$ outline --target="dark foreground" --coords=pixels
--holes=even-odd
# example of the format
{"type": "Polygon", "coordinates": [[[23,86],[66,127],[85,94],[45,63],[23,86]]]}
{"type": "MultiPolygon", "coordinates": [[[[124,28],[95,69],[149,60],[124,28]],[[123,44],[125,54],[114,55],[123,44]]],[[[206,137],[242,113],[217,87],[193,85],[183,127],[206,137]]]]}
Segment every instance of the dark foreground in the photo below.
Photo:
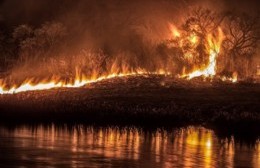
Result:
{"type": "Polygon", "coordinates": [[[188,81],[175,79],[170,77],[158,76],[140,76],[117,79],[113,79],[89,85],[83,88],[71,89],[57,89],[45,91],[29,92],[12,95],[0,95],[0,123],[5,124],[42,123],[63,123],[78,124],[82,123],[92,125],[108,125],[127,126],[132,125],[149,128],[150,129],[160,127],[168,128],[192,125],[199,125],[214,129],[219,134],[225,136],[234,134],[238,136],[256,139],[260,134],[260,89],[259,84],[247,84],[243,83],[235,84],[223,83],[215,81],[212,83],[199,80],[188,81]]]}

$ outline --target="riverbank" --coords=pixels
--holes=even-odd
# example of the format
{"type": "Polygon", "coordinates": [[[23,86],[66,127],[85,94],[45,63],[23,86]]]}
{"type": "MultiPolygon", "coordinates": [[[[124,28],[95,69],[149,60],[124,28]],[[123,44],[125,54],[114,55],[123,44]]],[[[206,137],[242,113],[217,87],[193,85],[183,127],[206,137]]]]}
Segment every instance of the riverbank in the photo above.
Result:
{"type": "Polygon", "coordinates": [[[218,128],[228,132],[248,132],[248,130],[260,134],[260,89],[259,84],[239,83],[235,84],[216,81],[212,82],[197,79],[189,81],[174,78],[167,76],[150,75],[113,79],[104,81],[88,85],[82,88],[72,89],[56,89],[43,91],[27,92],[11,95],[0,95],[0,122],[3,123],[60,123],[81,123],[95,125],[132,125],[151,128],[154,127],[167,127],[193,125],[200,125],[212,128],[218,128]]]}

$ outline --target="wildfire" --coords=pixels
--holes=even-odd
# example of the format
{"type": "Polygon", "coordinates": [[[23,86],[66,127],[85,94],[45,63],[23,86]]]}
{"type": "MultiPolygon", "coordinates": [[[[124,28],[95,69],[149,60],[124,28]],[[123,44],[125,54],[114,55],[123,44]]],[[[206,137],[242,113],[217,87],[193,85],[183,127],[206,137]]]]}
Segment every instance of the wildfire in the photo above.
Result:
{"type": "MultiPolygon", "coordinates": [[[[203,77],[208,78],[212,78],[216,75],[217,69],[217,60],[218,56],[220,53],[222,43],[225,37],[221,28],[219,26],[217,33],[213,34],[208,34],[206,39],[205,42],[206,52],[208,55],[208,62],[204,65],[196,65],[192,72],[186,73],[186,69],[184,66],[182,75],[179,76],[182,78],[184,78],[189,80],[193,78],[202,76],[203,77]]],[[[183,48],[184,58],[192,62],[194,58],[194,57],[197,53],[196,48],[201,40],[199,36],[194,32],[187,33],[181,34],[182,31],[178,30],[174,25],[170,24],[170,28],[172,35],[172,39],[175,40],[175,47],[183,48]],[[186,49],[189,48],[188,50],[186,49]]],[[[226,76],[219,78],[223,81],[229,81],[235,83],[237,82],[238,75],[235,71],[232,76],[233,77],[224,77],[226,76]]]]}
{"type": "Polygon", "coordinates": [[[78,74],[77,72],[76,75],[74,82],[71,82],[67,83],[59,80],[55,78],[50,79],[52,80],[46,81],[42,80],[42,81],[36,84],[33,84],[33,80],[26,80],[22,85],[18,86],[14,86],[9,89],[5,89],[5,85],[4,84],[0,84],[0,94],[12,94],[29,91],[34,91],[47,90],[57,88],[77,88],[82,87],[88,84],[95,83],[104,80],[115,78],[120,78],[130,76],[135,76],[149,74],[166,75],[170,75],[170,73],[165,71],[161,69],[155,72],[149,72],[142,69],[138,69],[134,71],[133,71],[118,73],[112,73],[108,75],[104,75],[99,77],[94,77],[88,78],[83,75],[78,74]]]}
{"type": "Polygon", "coordinates": [[[236,72],[235,71],[232,75],[232,77],[225,77],[225,76],[221,78],[223,82],[224,81],[231,81],[232,83],[236,83],[238,80],[238,73],[236,72]]]}
{"type": "MultiPolygon", "coordinates": [[[[125,66],[118,69],[116,62],[114,67],[113,65],[110,72],[112,72],[107,75],[99,75],[101,76],[94,75],[91,77],[87,77],[83,75],[76,69],[75,79],[74,79],[69,82],[64,82],[64,81],[54,77],[49,80],[41,80],[38,82],[32,79],[26,80],[20,85],[7,85],[5,81],[0,82],[0,94],[11,94],[29,91],[46,90],[56,88],[76,88],[84,86],[88,84],[97,82],[108,79],[125,77],[129,76],[133,76],[149,74],[166,75],[170,75],[171,73],[161,69],[155,72],[150,72],[146,70],[139,68],[136,70],[129,70],[129,67],[125,66]]],[[[188,73],[185,72],[186,70],[183,71],[183,75],[179,76],[182,78],[190,79],[201,76],[213,78],[216,74],[217,68],[217,58],[220,52],[223,39],[224,39],[224,35],[220,27],[217,33],[213,34],[208,34],[206,40],[206,52],[209,56],[208,61],[206,65],[198,65],[192,72],[188,73]]],[[[184,35],[173,25],[169,24],[173,39],[177,39],[179,47],[183,47],[186,42],[190,43],[190,47],[196,48],[200,40],[201,40],[194,32],[188,35],[184,35]]],[[[230,81],[234,83],[237,82],[237,73],[233,73],[233,75],[231,78],[225,77],[221,77],[221,81],[230,81]]],[[[194,51],[196,50],[190,50],[185,53],[184,54],[186,58],[192,60],[195,54],[194,51]]]]}
{"type": "MultiPolygon", "coordinates": [[[[215,75],[216,73],[216,71],[217,57],[220,52],[221,45],[224,38],[224,36],[222,31],[219,27],[218,32],[218,34],[216,38],[213,37],[213,35],[209,34],[207,38],[207,50],[209,55],[209,59],[208,63],[205,67],[201,69],[197,69],[194,71],[188,74],[185,74],[181,77],[187,77],[185,78],[191,79],[195,77],[203,76],[204,77],[211,77],[215,75]]],[[[196,44],[196,40],[193,40],[193,38],[191,38],[191,42],[196,44]]]]}

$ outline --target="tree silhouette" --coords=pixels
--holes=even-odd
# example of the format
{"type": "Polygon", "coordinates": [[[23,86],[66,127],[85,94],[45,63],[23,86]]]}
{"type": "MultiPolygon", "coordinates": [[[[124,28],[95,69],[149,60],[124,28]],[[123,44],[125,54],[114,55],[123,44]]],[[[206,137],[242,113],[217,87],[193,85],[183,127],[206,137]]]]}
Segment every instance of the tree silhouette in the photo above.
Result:
{"type": "Polygon", "coordinates": [[[229,14],[226,21],[225,20],[226,36],[223,46],[226,56],[227,60],[227,64],[226,71],[237,71],[240,75],[245,76],[249,76],[250,74],[249,70],[253,68],[251,66],[252,62],[252,59],[255,54],[258,43],[260,39],[260,33],[259,16],[255,17],[252,17],[248,15],[244,14],[229,14]]]}

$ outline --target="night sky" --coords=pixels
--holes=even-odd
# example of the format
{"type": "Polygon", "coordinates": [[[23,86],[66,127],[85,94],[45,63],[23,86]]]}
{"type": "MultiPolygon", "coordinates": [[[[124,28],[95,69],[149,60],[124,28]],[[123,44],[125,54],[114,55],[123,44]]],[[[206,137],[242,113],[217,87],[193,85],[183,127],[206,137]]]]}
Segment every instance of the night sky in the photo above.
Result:
{"type": "Polygon", "coordinates": [[[215,10],[221,9],[236,10],[248,12],[255,13],[259,11],[260,5],[260,0],[221,0],[223,1],[215,0],[165,0],[157,1],[153,0],[140,2],[136,0],[130,2],[118,0],[101,0],[97,1],[93,0],[76,0],[78,1],[70,0],[30,0],[0,0],[0,14],[2,22],[4,21],[6,25],[12,26],[25,23],[32,24],[40,24],[44,21],[55,20],[60,19],[65,16],[66,17],[71,16],[71,13],[77,11],[81,13],[86,13],[87,16],[93,10],[98,9],[93,13],[97,14],[101,12],[106,12],[105,10],[107,6],[118,9],[126,10],[132,7],[136,10],[139,8],[148,8],[152,6],[154,9],[163,7],[163,4],[171,4],[176,7],[175,10],[183,10],[177,7],[184,7],[182,6],[198,4],[201,6],[209,6],[215,8],[215,10]]]}

